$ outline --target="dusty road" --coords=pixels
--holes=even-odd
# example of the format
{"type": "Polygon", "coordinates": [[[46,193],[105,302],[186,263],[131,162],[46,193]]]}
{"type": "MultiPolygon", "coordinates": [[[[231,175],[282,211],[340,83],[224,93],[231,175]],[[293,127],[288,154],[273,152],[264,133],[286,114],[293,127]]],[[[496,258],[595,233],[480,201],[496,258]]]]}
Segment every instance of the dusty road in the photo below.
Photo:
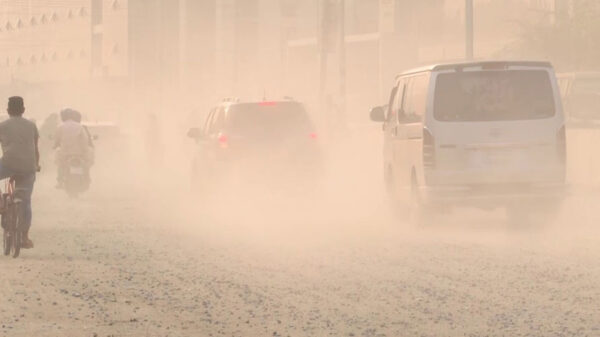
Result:
{"type": "Polygon", "coordinates": [[[69,200],[41,182],[36,195],[35,248],[18,259],[0,258],[0,336],[43,336],[591,336],[600,336],[600,249],[598,234],[593,225],[564,220],[555,226],[531,231],[508,231],[498,222],[483,221],[479,214],[451,227],[409,230],[383,219],[380,208],[357,207],[365,200],[333,200],[317,205],[275,204],[281,216],[260,216],[272,203],[249,202],[208,209],[144,185],[113,188],[108,182],[80,200],[69,200]],[[311,210],[346,209],[345,216],[310,217],[311,210]]]}

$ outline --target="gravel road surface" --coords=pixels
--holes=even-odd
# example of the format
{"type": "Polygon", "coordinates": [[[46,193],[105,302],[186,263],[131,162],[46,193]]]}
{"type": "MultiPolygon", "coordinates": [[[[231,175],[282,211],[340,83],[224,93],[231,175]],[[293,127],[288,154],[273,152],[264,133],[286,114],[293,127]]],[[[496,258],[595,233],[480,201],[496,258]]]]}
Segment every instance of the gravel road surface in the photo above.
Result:
{"type": "Polygon", "coordinates": [[[42,181],[37,188],[33,234],[36,248],[22,253],[20,259],[0,258],[0,336],[14,337],[45,336],[470,336],[600,336],[600,244],[593,220],[594,208],[591,203],[552,225],[528,230],[506,229],[500,215],[470,214],[458,217],[447,225],[416,230],[386,219],[382,207],[359,207],[367,201],[357,197],[351,200],[324,199],[312,205],[278,201],[277,197],[231,202],[193,202],[184,195],[167,192],[150,184],[111,185],[108,179],[80,199],[72,201],[42,181]]]}

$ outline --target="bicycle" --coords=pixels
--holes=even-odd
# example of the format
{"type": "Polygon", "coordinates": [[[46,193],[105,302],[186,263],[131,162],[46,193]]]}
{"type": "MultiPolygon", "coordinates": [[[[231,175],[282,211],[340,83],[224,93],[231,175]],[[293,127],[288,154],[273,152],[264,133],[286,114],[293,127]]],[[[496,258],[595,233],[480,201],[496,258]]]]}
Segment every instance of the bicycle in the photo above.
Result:
{"type": "Polygon", "coordinates": [[[23,238],[23,233],[21,229],[22,219],[23,214],[22,209],[22,200],[18,196],[19,189],[16,188],[15,177],[12,177],[6,180],[6,193],[2,193],[1,198],[1,202],[2,202],[0,210],[1,218],[1,225],[3,229],[4,256],[12,255],[13,259],[19,256],[23,238]]]}

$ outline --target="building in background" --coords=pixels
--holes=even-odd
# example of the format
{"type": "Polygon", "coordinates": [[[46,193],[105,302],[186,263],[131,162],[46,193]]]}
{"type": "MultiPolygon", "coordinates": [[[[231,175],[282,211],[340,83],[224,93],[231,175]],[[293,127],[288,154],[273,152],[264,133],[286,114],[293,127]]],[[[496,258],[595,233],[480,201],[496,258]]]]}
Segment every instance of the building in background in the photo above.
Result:
{"type": "MultiPolygon", "coordinates": [[[[27,1],[0,1],[0,89],[4,95],[19,94],[26,97],[29,111],[35,118],[40,118],[65,106],[76,106],[91,114],[96,113],[89,102],[89,96],[94,95],[100,98],[113,97],[112,101],[117,100],[124,88],[123,79],[127,77],[128,43],[126,36],[127,26],[127,2],[122,0],[80,0],[58,1],[31,0],[27,1]],[[101,81],[114,82],[113,90],[107,91],[101,81]]],[[[103,107],[98,107],[98,113],[114,109],[107,104],[103,107]]]]}
{"type": "Polygon", "coordinates": [[[292,9],[287,11],[293,14],[285,18],[289,24],[286,57],[286,89],[313,103],[327,115],[341,116],[350,123],[365,121],[369,107],[378,104],[383,104],[395,76],[405,69],[423,63],[445,60],[443,38],[444,34],[445,0],[412,1],[408,0],[345,0],[343,17],[345,32],[342,44],[338,31],[340,14],[335,8],[340,4],[340,0],[326,0],[315,2],[300,2],[291,0],[287,2],[292,9]],[[321,87],[322,93],[315,91],[315,87],[321,87]],[[328,63],[323,67],[323,57],[328,63]],[[341,109],[346,111],[329,113],[341,109]],[[326,8],[332,6],[333,10],[326,8]]]}
{"type": "Polygon", "coordinates": [[[65,106],[73,106],[85,111],[90,115],[119,120],[126,110],[130,110],[131,102],[145,102],[144,108],[159,110],[177,95],[180,91],[210,93],[202,84],[214,80],[216,1],[164,0],[29,0],[25,1],[0,1],[0,90],[7,94],[19,94],[27,96],[31,112],[40,118],[65,106]]]}
{"type": "MultiPolygon", "coordinates": [[[[240,96],[248,98],[295,96],[317,107],[319,79],[322,73],[319,62],[320,48],[327,48],[329,61],[327,95],[331,101],[335,101],[340,65],[335,63],[340,47],[334,33],[341,16],[335,12],[336,0],[328,0],[332,13],[323,13],[322,1],[266,0],[71,0],[57,1],[32,0],[0,2],[4,11],[0,15],[0,85],[10,91],[48,98],[36,100],[53,110],[65,105],[77,106],[94,114],[120,118],[133,100],[140,110],[157,112],[206,106],[220,96],[240,96]],[[327,29],[331,29],[329,41],[319,41],[318,37],[327,29]],[[331,23],[331,28],[324,27],[324,23],[331,23]]],[[[347,34],[345,38],[348,98],[350,106],[357,110],[382,99],[382,90],[401,69],[425,59],[441,59],[445,53],[438,51],[442,30],[443,0],[412,1],[406,0],[387,0],[392,4],[391,29],[380,33],[381,0],[346,0],[344,19],[347,34]],[[426,14],[430,20],[416,20],[426,14]]]]}
{"type": "MultiPolygon", "coordinates": [[[[80,107],[94,115],[117,119],[131,116],[133,111],[154,112],[167,115],[196,108],[205,109],[221,96],[240,96],[248,99],[293,96],[305,102],[323,115],[340,108],[349,121],[363,121],[368,107],[384,102],[395,75],[405,69],[426,63],[461,60],[464,56],[464,0],[189,0],[0,0],[0,91],[25,94],[40,116],[65,105],[80,107]],[[338,9],[341,1],[345,4],[343,15],[338,9]],[[343,39],[339,31],[342,22],[344,29],[343,39]]],[[[502,56],[504,47],[519,34],[518,20],[553,20],[572,11],[572,0],[475,0],[475,58],[502,56]]]]}

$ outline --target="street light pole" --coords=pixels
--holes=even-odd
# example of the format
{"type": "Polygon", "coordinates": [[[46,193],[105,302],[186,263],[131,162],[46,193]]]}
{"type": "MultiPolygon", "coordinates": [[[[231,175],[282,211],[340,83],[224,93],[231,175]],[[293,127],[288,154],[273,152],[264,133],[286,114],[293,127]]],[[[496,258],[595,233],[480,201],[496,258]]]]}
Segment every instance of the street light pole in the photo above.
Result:
{"type": "Polygon", "coordinates": [[[344,123],[346,122],[346,54],[346,44],[345,37],[346,33],[345,28],[345,0],[339,0],[339,65],[340,97],[340,101],[339,112],[340,116],[336,116],[344,123]]]}
{"type": "Polygon", "coordinates": [[[179,42],[178,75],[178,84],[180,89],[188,87],[185,86],[187,78],[185,74],[186,68],[188,65],[187,51],[188,35],[188,28],[187,5],[187,0],[179,0],[179,33],[178,31],[179,38],[179,42]]]}
{"type": "Polygon", "coordinates": [[[328,22],[328,13],[327,8],[329,0],[318,0],[319,30],[318,32],[319,36],[318,42],[319,54],[319,77],[320,75],[319,84],[319,106],[321,114],[328,113],[326,103],[327,78],[328,66],[328,50],[329,46],[327,46],[330,26],[328,22]]]}

